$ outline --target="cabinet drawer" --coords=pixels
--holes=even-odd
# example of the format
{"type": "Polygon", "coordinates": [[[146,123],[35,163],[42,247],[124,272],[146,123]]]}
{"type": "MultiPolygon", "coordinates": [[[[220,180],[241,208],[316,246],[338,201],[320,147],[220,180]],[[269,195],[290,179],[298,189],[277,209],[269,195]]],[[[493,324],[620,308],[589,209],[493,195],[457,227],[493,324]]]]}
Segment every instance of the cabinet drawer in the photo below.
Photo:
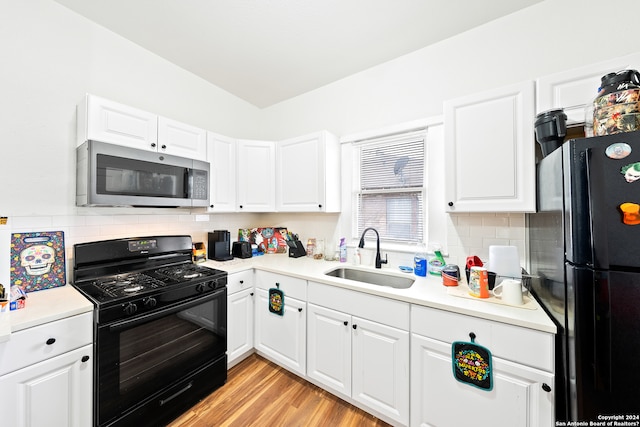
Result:
{"type": "Polygon", "coordinates": [[[274,273],[262,271],[256,271],[255,281],[256,287],[267,290],[271,288],[275,288],[277,283],[279,285],[279,289],[283,291],[286,296],[299,299],[306,302],[307,298],[307,282],[306,280],[274,273]]]}
{"type": "Polygon", "coordinates": [[[0,375],[16,370],[67,352],[93,342],[93,313],[91,312],[63,319],[23,330],[12,334],[10,340],[0,344],[0,375]]]}
{"type": "Polygon", "coordinates": [[[377,322],[400,329],[407,331],[409,330],[410,312],[410,304],[378,296],[315,282],[309,282],[308,301],[312,303],[377,322]]]}
{"type": "Polygon", "coordinates": [[[230,295],[236,292],[253,287],[254,285],[254,274],[253,269],[243,271],[234,273],[228,275],[227,291],[228,295],[230,295]]]}
{"type": "Polygon", "coordinates": [[[552,334],[489,320],[421,306],[413,305],[411,312],[412,333],[424,336],[448,343],[455,341],[470,341],[470,333],[475,333],[475,342],[488,348],[494,356],[502,358],[550,372],[554,372],[554,335],[552,334]]]}

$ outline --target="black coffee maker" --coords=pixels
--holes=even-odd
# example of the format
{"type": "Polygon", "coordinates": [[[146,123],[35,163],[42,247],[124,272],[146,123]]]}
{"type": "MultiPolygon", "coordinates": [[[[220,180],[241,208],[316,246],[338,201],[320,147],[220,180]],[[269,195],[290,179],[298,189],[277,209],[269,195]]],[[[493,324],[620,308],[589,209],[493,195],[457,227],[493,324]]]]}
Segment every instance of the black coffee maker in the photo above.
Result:
{"type": "Polygon", "coordinates": [[[216,230],[208,233],[208,258],[217,261],[224,261],[233,259],[230,248],[230,233],[225,230],[216,230]]]}

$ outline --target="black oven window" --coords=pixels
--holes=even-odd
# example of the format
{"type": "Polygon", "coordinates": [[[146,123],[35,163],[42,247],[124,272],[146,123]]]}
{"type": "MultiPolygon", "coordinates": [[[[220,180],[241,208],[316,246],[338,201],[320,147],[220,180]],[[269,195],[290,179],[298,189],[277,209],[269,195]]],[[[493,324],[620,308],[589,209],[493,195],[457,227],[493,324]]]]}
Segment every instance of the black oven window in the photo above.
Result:
{"type": "Polygon", "coordinates": [[[213,303],[209,302],[133,328],[120,333],[119,381],[119,395],[128,395],[142,389],[149,391],[165,386],[169,381],[179,380],[188,372],[195,370],[211,360],[211,355],[226,352],[226,342],[224,338],[224,331],[218,331],[219,327],[216,310],[212,310],[213,303]]]}

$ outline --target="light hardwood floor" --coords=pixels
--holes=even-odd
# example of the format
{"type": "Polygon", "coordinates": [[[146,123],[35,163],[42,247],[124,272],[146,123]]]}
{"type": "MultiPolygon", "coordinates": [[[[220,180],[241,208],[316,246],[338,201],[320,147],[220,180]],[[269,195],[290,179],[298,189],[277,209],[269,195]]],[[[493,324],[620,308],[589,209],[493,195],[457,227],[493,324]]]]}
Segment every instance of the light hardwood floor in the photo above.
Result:
{"type": "Polygon", "coordinates": [[[231,426],[236,427],[259,426],[281,426],[285,427],[332,426],[348,427],[387,426],[390,425],[357,408],[265,359],[254,354],[229,370],[227,383],[171,423],[168,427],[208,427],[231,426]]]}

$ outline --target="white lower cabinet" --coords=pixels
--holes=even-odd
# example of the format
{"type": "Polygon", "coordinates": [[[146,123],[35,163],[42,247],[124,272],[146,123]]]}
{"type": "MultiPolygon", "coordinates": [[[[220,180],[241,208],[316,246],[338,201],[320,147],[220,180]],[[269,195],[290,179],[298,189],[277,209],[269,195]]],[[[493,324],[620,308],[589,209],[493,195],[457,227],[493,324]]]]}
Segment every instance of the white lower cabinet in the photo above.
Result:
{"type": "Polygon", "coordinates": [[[254,293],[253,270],[249,270],[228,275],[227,295],[227,366],[232,367],[253,352],[254,338],[254,293]]]}
{"type": "Polygon", "coordinates": [[[262,271],[256,271],[256,287],[254,344],[256,351],[281,366],[304,377],[306,371],[306,290],[307,282],[304,280],[262,271]],[[269,311],[269,288],[276,288],[282,290],[284,294],[284,311],[282,315],[269,311]]]}
{"type": "Polygon", "coordinates": [[[554,412],[553,335],[472,317],[419,306],[412,306],[411,363],[411,426],[458,426],[467,424],[516,427],[521,426],[549,427],[555,425],[554,412]],[[493,378],[493,389],[488,391],[457,381],[454,377],[452,363],[452,341],[470,341],[469,333],[474,333],[476,343],[489,349],[492,354],[493,378]]]}
{"type": "Polygon", "coordinates": [[[352,320],[350,315],[309,303],[307,316],[308,328],[307,350],[308,358],[307,375],[318,382],[336,392],[347,397],[351,397],[352,324],[352,320]]]}
{"type": "Polygon", "coordinates": [[[228,351],[229,365],[237,363],[253,351],[393,425],[443,427],[465,425],[524,427],[550,427],[554,425],[554,334],[418,305],[270,272],[249,270],[228,275],[228,351]],[[472,335],[476,343],[489,349],[492,355],[493,387],[488,391],[457,381],[453,375],[452,342],[470,340],[472,335]],[[269,311],[269,291],[273,287],[284,292],[284,314],[280,315],[269,311]]]}
{"type": "Polygon", "coordinates": [[[93,391],[93,376],[92,313],[86,313],[19,331],[12,334],[9,340],[0,344],[0,400],[4,409],[0,416],[1,424],[14,427],[45,426],[83,427],[92,425],[93,391]]]}
{"type": "Polygon", "coordinates": [[[72,351],[0,377],[0,396],[6,410],[2,412],[2,425],[18,427],[37,426],[82,427],[92,425],[92,406],[93,392],[92,388],[93,372],[91,359],[85,362],[82,358],[92,355],[92,344],[72,351]]]}
{"type": "Polygon", "coordinates": [[[310,282],[308,288],[309,297],[307,347],[308,358],[307,377],[343,398],[351,399],[365,409],[377,416],[407,426],[409,419],[409,304],[331,286],[310,282]]]}

